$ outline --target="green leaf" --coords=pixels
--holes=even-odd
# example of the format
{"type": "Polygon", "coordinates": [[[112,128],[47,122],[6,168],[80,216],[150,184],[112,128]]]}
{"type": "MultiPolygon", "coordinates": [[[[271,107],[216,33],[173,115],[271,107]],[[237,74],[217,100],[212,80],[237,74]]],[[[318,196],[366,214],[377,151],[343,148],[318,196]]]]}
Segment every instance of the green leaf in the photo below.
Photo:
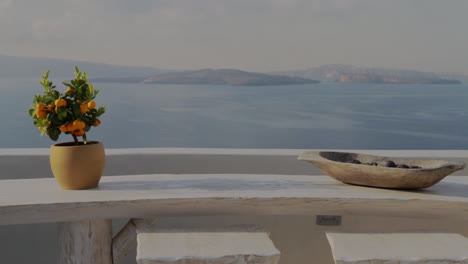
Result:
{"type": "Polygon", "coordinates": [[[104,107],[99,107],[98,111],[97,112],[97,116],[100,116],[106,112],[106,108],[104,107]]]}
{"type": "Polygon", "coordinates": [[[77,76],[77,79],[80,74],[79,68],[76,66],[75,67],[75,73],[74,71],[76,78],[77,76]]]}
{"type": "Polygon", "coordinates": [[[63,111],[58,114],[58,119],[61,121],[66,120],[67,116],[67,111],[63,111]]]}
{"type": "Polygon", "coordinates": [[[92,99],[97,98],[95,97],[99,94],[100,90],[95,90],[93,95],[92,98],[92,99]]]}
{"type": "Polygon", "coordinates": [[[57,126],[59,124],[63,124],[66,122],[62,122],[64,121],[59,119],[59,115],[54,114],[50,117],[49,121],[57,126]]]}
{"type": "Polygon", "coordinates": [[[45,127],[47,125],[48,121],[45,119],[35,119],[34,124],[39,127],[45,127]]]}
{"type": "Polygon", "coordinates": [[[53,98],[54,100],[58,99],[60,96],[60,92],[59,92],[55,90],[52,92],[53,98]]]}
{"type": "MultiPolygon", "coordinates": [[[[34,118],[39,118],[37,116],[38,109],[37,111],[37,109],[33,109],[32,115],[30,115],[34,118]]],[[[40,119],[36,119],[38,120],[40,119]]]]}
{"type": "Polygon", "coordinates": [[[46,134],[47,134],[47,129],[41,129],[40,135],[43,136],[46,134]]]}
{"type": "Polygon", "coordinates": [[[35,109],[29,109],[29,111],[28,112],[31,117],[34,117],[35,115],[35,109]]]}
{"type": "Polygon", "coordinates": [[[89,88],[89,85],[84,86],[86,87],[85,92],[86,90],[86,97],[89,101],[89,98],[91,98],[92,94],[89,88]]]}
{"type": "Polygon", "coordinates": [[[88,86],[91,93],[92,94],[94,94],[94,90],[95,92],[93,85],[89,82],[88,81],[88,86]]]}
{"type": "Polygon", "coordinates": [[[51,140],[56,141],[57,141],[61,132],[58,128],[48,127],[47,129],[47,133],[51,139],[51,140]]]}
{"type": "Polygon", "coordinates": [[[80,105],[78,103],[74,103],[73,106],[73,113],[75,117],[77,117],[81,114],[80,111],[80,105]]]}
{"type": "Polygon", "coordinates": [[[48,79],[50,71],[51,70],[47,70],[42,76],[43,79],[48,79]]]}

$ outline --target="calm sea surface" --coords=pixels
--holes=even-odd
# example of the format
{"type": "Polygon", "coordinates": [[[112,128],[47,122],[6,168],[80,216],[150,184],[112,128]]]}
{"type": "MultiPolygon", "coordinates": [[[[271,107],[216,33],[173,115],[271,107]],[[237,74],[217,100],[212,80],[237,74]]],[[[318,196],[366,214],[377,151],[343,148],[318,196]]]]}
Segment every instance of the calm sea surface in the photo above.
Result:
{"type": "MultiPolygon", "coordinates": [[[[275,148],[319,148],[366,149],[468,149],[468,85],[387,85],[326,83],[307,85],[255,87],[136,84],[119,84],[95,83],[95,88],[102,90],[96,102],[109,108],[102,120],[102,126],[90,132],[88,139],[104,141],[107,148],[159,147],[275,148]]],[[[40,137],[27,112],[34,94],[43,92],[37,79],[0,79],[0,148],[47,147],[54,143],[46,137],[40,137]]],[[[71,141],[71,136],[62,135],[59,141],[71,141]]]]}

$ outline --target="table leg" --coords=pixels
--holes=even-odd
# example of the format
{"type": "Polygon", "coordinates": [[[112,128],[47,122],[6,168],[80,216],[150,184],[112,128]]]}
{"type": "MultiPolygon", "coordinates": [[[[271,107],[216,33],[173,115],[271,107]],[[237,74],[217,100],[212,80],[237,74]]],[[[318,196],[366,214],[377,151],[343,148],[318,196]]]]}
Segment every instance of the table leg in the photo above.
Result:
{"type": "Polygon", "coordinates": [[[59,247],[58,264],[112,264],[112,225],[110,219],[96,219],[92,220],[87,220],[58,223],[58,239],[59,247]]]}

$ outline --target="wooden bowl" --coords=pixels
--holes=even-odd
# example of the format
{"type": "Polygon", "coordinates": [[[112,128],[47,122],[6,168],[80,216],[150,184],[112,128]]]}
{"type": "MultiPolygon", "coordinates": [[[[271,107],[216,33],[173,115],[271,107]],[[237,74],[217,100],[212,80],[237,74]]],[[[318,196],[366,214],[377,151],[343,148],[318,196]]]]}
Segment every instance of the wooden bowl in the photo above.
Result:
{"type": "Polygon", "coordinates": [[[380,156],[343,152],[312,151],[304,153],[297,158],[311,163],[318,167],[325,173],[331,177],[342,182],[350,184],[386,188],[411,189],[427,188],[435,184],[448,175],[456,171],[464,169],[465,165],[464,163],[446,161],[444,160],[428,160],[401,158],[393,158],[380,156]],[[390,160],[398,164],[405,164],[409,166],[419,166],[419,169],[411,169],[376,166],[348,163],[354,160],[358,160],[363,163],[379,163],[390,160]]]}

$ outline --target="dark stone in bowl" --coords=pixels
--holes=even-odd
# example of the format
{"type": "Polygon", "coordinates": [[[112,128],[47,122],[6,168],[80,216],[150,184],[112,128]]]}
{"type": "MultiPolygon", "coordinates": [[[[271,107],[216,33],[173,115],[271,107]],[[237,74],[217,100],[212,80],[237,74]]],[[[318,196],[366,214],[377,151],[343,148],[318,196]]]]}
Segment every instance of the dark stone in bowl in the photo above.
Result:
{"type": "Polygon", "coordinates": [[[397,166],[394,161],[390,160],[385,160],[381,161],[378,165],[384,167],[397,167],[397,166]]]}

